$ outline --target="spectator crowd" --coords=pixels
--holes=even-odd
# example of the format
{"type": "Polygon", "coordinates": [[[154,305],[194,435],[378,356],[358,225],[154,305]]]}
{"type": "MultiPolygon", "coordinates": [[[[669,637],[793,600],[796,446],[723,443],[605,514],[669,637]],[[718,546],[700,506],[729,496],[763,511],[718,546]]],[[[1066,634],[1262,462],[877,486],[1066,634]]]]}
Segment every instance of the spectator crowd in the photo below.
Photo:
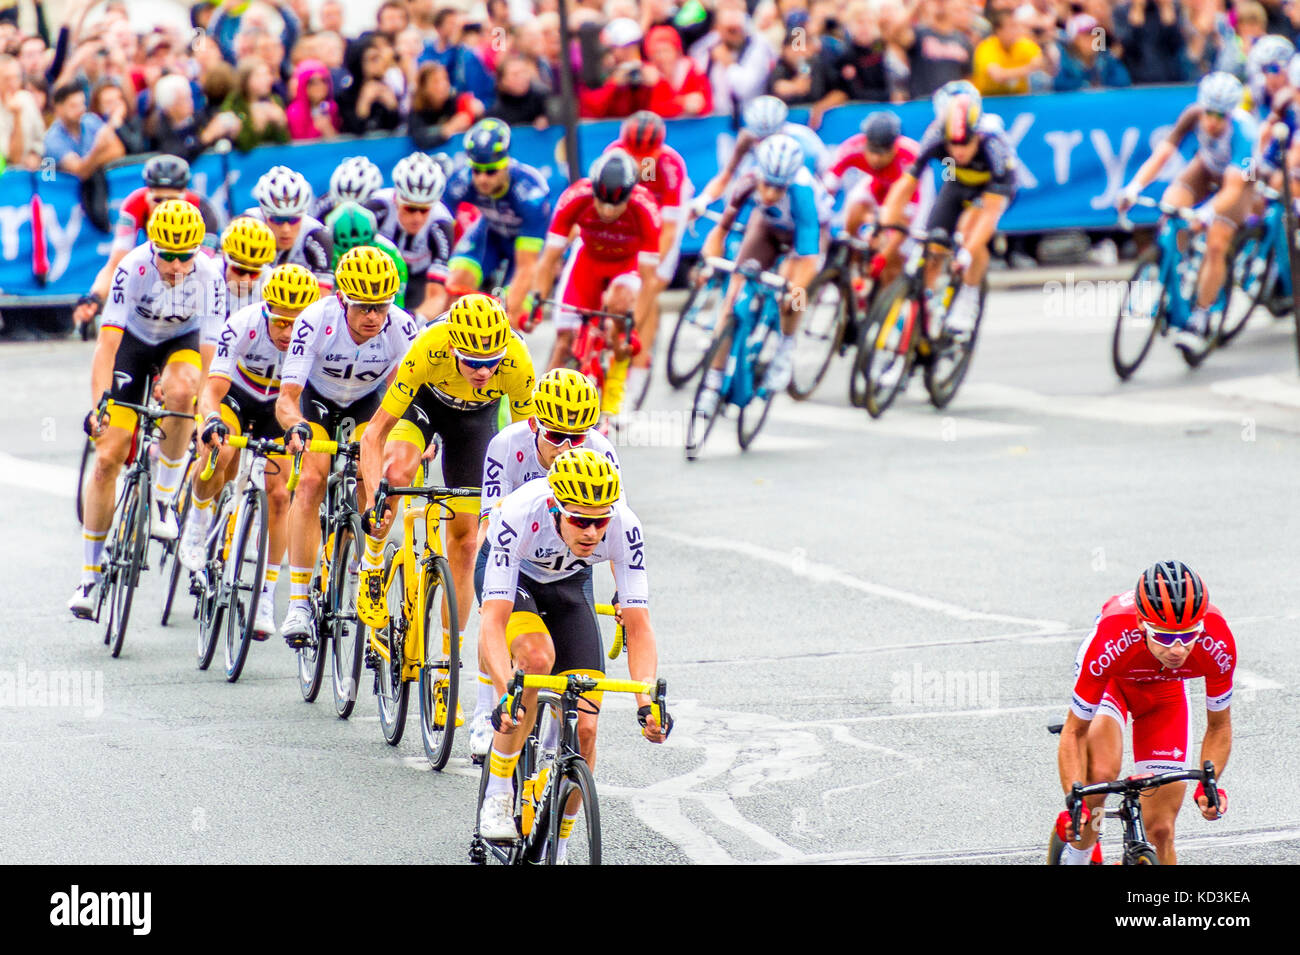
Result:
{"type": "Polygon", "coordinates": [[[669,118],[738,113],[747,101],[766,92],[808,109],[815,129],[826,109],[847,101],[899,102],[928,96],[946,81],[969,77],[986,96],[1191,81],[1216,68],[1242,74],[1250,46],[1266,33],[1300,37],[1300,1],[1289,0],[715,0],[567,0],[571,47],[564,51],[556,0],[385,0],[368,30],[346,32],[344,0],[200,0],[190,6],[191,29],[141,28],[124,0],[11,0],[0,4],[0,151],[4,164],[36,169],[44,159],[85,180],[119,157],[157,150],[191,159],[210,147],[249,150],[259,145],[374,133],[408,133],[422,149],[436,149],[484,115],[541,127],[563,119],[562,61],[569,56],[580,117],[620,117],[647,108],[669,118]]]}

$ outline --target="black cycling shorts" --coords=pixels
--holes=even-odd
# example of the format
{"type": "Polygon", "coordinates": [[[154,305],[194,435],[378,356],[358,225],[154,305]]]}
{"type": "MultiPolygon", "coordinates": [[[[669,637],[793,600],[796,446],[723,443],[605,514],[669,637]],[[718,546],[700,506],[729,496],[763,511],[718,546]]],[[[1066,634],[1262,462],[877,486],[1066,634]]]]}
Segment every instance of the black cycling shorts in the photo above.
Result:
{"type": "Polygon", "coordinates": [[[944,229],[950,236],[954,234],[961,214],[969,205],[977,203],[980,198],[986,194],[1005,195],[1008,199],[1008,206],[1015,197],[1015,186],[1002,186],[991,184],[967,185],[952,179],[944,182],[935,198],[926,226],[928,232],[938,228],[944,229]]]}
{"type": "Polygon", "coordinates": [[[480,487],[487,448],[497,430],[499,402],[494,400],[480,407],[462,410],[449,406],[426,385],[420,387],[390,438],[410,442],[425,450],[435,434],[441,436],[443,445],[440,455],[445,485],[452,487],[480,487]]]}
{"type": "Polygon", "coordinates": [[[312,427],[315,439],[335,440],[338,429],[343,428],[341,440],[346,442],[359,440],[364,427],[379,408],[386,389],[380,388],[345,406],[341,406],[318,393],[308,381],[302,392],[300,402],[303,415],[312,427]]]}
{"type": "MultiPolygon", "coordinates": [[[[250,438],[266,440],[275,440],[283,437],[284,429],[280,427],[275,413],[276,397],[266,398],[257,396],[233,383],[222,402],[230,412],[238,426],[238,434],[250,438]]],[[[222,418],[230,424],[230,419],[223,413],[222,418]]]]}

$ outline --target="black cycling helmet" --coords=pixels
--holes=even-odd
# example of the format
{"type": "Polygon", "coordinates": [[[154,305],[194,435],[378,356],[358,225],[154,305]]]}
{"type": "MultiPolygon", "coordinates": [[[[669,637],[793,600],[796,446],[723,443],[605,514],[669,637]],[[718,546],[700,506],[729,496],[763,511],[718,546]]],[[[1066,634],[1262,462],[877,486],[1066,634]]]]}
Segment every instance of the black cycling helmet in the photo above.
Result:
{"type": "Polygon", "coordinates": [[[1208,607],[1208,596],[1202,579],[1183,562],[1174,559],[1157,563],[1145,571],[1136,586],[1134,595],[1138,620],[1158,630],[1179,631],[1192,629],[1203,621],[1208,607]]]}
{"type": "Polygon", "coordinates": [[[638,182],[638,166],[630,155],[621,149],[614,149],[600,155],[590,168],[589,175],[594,197],[599,201],[615,205],[626,202],[638,182]]]}
{"type": "Polygon", "coordinates": [[[148,160],[143,169],[143,178],[147,188],[166,189],[185,189],[190,181],[190,166],[183,158],[168,154],[160,154],[148,160]]]}
{"type": "Polygon", "coordinates": [[[868,115],[861,125],[861,131],[865,137],[867,145],[873,152],[884,152],[893,148],[901,133],[901,124],[897,115],[888,111],[877,111],[868,115]]]}

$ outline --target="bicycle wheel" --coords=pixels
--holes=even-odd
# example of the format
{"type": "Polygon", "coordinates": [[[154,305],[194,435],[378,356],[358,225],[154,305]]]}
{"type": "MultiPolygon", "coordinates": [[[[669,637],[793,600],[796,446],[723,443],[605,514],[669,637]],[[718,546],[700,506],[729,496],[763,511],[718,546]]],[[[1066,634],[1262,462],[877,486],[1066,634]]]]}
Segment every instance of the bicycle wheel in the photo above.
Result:
{"type": "Polygon", "coordinates": [[[803,401],[811,396],[824,377],[834,356],[839,350],[845,328],[848,305],[844,297],[838,268],[817,274],[807,289],[805,310],[802,316],[795,346],[793,374],[787,390],[792,399],[803,401]]]}
{"type": "Polygon", "coordinates": [[[76,517],[79,525],[84,525],[84,505],[85,487],[88,469],[92,466],[94,455],[94,444],[91,438],[87,437],[83,446],[78,473],[78,481],[76,493],[76,517]]]}
{"type": "Polygon", "coordinates": [[[336,533],[334,553],[331,559],[332,580],[329,596],[331,638],[334,648],[334,660],[331,673],[334,705],[338,716],[345,719],[350,716],[356,702],[363,656],[366,627],[356,615],[356,604],[359,587],[359,568],[354,565],[359,561],[362,544],[362,531],[359,517],[353,513],[336,533]]]}
{"type": "MultiPolygon", "coordinates": [[[[160,619],[161,626],[168,626],[170,616],[183,568],[177,556],[179,538],[166,544],[163,559],[160,563],[160,572],[165,567],[164,577],[165,597],[160,619]]],[[[183,530],[191,509],[192,497],[190,481],[188,477],[180,490],[177,524],[179,529],[183,530]]]]}
{"type": "Polygon", "coordinates": [[[724,299],[725,283],[711,280],[692,290],[681,310],[676,324],[670,337],[665,365],[668,383],[675,390],[684,387],[705,365],[717,324],[717,314],[724,299]]]}
{"type": "Polygon", "coordinates": [[[960,341],[953,341],[933,348],[930,359],[925,365],[923,378],[932,405],[937,409],[943,409],[951,402],[969,369],[985,307],[987,292],[987,281],[981,283],[977,316],[969,336],[960,341]]]}
{"type": "MultiPolygon", "coordinates": [[[[469,855],[471,863],[480,865],[492,862],[508,865],[522,864],[526,842],[518,840],[511,842],[488,842],[479,836],[481,811],[490,773],[490,760],[485,759],[482,764],[476,805],[474,830],[469,855]]],[[[516,811],[518,808],[518,794],[524,782],[522,757],[516,764],[514,779],[516,798],[516,811]]],[[[525,741],[525,750],[531,745],[531,741],[525,741]]]]}
{"type": "Polygon", "coordinates": [[[460,639],[455,591],[449,564],[443,556],[436,556],[430,564],[431,575],[426,586],[424,634],[425,659],[420,671],[419,690],[422,740],[426,756],[434,770],[442,770],[450,757],[456,725],[460,663],[460,639]],[[442,617],[445,602],[448,619],[448,636],[444,645],[442,617]]]}
{"type": "Polygon", "coordinates": [[[866,360],[862,352],[872,349],[879,330],[879,322],[883,313],[872,302],[865,316],[860,317],[855,346],[856,350],[849,378],[849,399],[852,406],[865,409],[869,383],[865,376],[866,360]]]}
{"type": "Polygon", "coordinates": [[[1160,865],[1157,853],[1152,848],[1144,846],[1135,850],[1126,850],[1123,859],[1124,865],[1152,865],[1156,866],[1160,865]]]}
{"type": "Polygon", "coordinates": [[[739,410],[737,425],[738,442],[742,451],[747,450],[761,429],[769,412],[775,393],[771,391],[764,393],[761,386],[780,337],[779,328],[764,324],[762,343],[752,353],[755,357],[749,364],[753,380],[752,393],[754,397],[739,410]]]}
{"type": "Polygon", "coordinates": [[[1167,305],[1165,291],[1160,282],[1160,249],[1154,245],[1139,256],[1131,280],[1123,287],[1112,343],[1112,356],[1113,366],[1121,381],[1126,380],[1135,372],[1147,355],[1158,332],[1163,325],[1167,305]]]}
{"type": "MultiPolygon", "coordinates": [[[[389,626],[380,635],[387,648],[387,654],[379,654],[376,663],[376,695],[382,732],[389,745],[396,746],[403,736],[409,702],[409,683],[402,679],[404,649],[410,624],[401,613],[393,614],[390,608],[389,626]]],[[[393,558],[385,562],[385,581],[391,579],[387,595],[388,607],[402,607],[405,593],[405,576],[409,569],[400,561],[392,571],[393,558]]]]}
{"type": "Polygon", "coordinates": [[[557,826],[553,818],[547,832],[547,848],[546,859],[549,865],[564,864],[601,865],[601,843],[599,813],[594,777],[585,761],[580,757],[572,757],[566,763],[560,777],[554,781],[555,807],[551,814],[560,820],[557,826]],[[581,807],[569,807],[570,798],[581,798],[581,807]],[[565,853],[563,860],[558,859],[563,840],[565,853]],[[566,812],[577,809],[576,816],[570,817],[566,812]]]}
{"type": "Polygon", "coordinates": [[[854,377],[861,376],[863,380],[863,405],[873,418],[881,416],[905,387],[910,377],[914,358],[913,342],[918,311],[915,301],[911,301],[907,280],[900,277],[872,309],[880,314],[866,323],[872,331],[870,339],[861,343],[855,360],[854,377]]]}
{"type": "MultiPolygon", "coordinates": [[[[725,396],[720,396],[712,415],[701,415],[696,411],[705,388],[707,373],[700,375],[693,401],[688,424],[685,449],[687,460],[695,460],[701,447],[711,431],[716,420],[722,413],[725,402],[725,396]]],[[[723,346],[735,332],[735,319],[728,317],[722,333],[713,342],[706,353],[703,364],[706,369],[712,367],[716,356],[721,353],[723,346]]]]}
{"type": "Polygon", "coordinates": [[[1222,346],[1227,344],[1243,330],[1252,314],[1268,294],[1276,278],[1275,250],[1271,245],[1264,247],[1265,230],[1262,224],[1239,229],[1228,252],[1230,271],[1227,303],[1218,332],[1218,344],[1222,346]]]}
{"type": "Polygon", "coordinates": [[[242,671],[253,636],[254,624],[266,571],[268,530],[266,491],[253,487],[253,493],[247,494],[239,514],[230,560],[225,567],[228,578],[228,603],[226,615],[225,662],[227,682],[236,682],[242,671]]]}
{"type": "Polygon", "coordinates": [[[323,624],[324,618],[325,582],[329,572],[329,561],[323,545],[318,550],[312,577],[309,586],[309,603],[315,623],[314,632],[296,653],[300,692],[305,702],[312,703],[317,698],[323,682],[325,666],[328,653],[328,638],[323,624]]]}
{"type": "Polygon", "coordinates": [[[145,474],[137,474],[129,478],[129,484],[124,494],[114,552],[109,555],[113,577],[113,590],[105,639],[114,658],[120,656],[134,595],[148,542],[150,496],[145,474]]]}
{"type": "Polygon", "coordinates": [[[231,522],[234,513],[233,488],[229,483],[223,489],[216,502],[214,524],[210,530],[204,567],[196,576],[198,587],[198,669],[205,670],[210,666],[222,631],[227,603],[221,592],[226,557],[229,552],[229,540],[233,533],[231,522]]]}

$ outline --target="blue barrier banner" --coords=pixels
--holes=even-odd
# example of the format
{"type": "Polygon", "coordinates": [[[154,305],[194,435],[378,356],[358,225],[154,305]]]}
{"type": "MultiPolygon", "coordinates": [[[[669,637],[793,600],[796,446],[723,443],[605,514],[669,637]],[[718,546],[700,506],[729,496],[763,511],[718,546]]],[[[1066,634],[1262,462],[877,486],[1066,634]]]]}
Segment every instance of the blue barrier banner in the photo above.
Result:
{"type": "MultiPolygon", "coordinates": [[[[1001,224],[1009,232],[1078,228],[1106,229],[1115,226],[1114,198],[1195,94],[1191,85],[994,98],[985,101],[986,110],[1001,117],[1021,160],[1021,188],[1001,224]]],[[[80,204],[79,182],[73,176],[11,169],[0,175],[0,295],[77,295],[86,291],[108,255],[109,236],[93,228],[80,204]],[[32,193],[40,195],[50,267],[43,283],[33,274],[32,193]]],[[[407,137],[381,137],[259,148],[247,153],[204,154],[193,165],[193,189],[227,212],[236,214],[254,205],[250,192],[259,177],[274,165],[285,164],[305,174],[318,195],[327,190],[331,173],[346,156],[367,155],[386,173],[414,147],[407,137]]],[[[735,130],[729,116],[668,121],[670,144],[682,154],[697,192],[716,173],[734,148],[735,130]]],[[[568,184],[562,129],[519,127],[512,130],[512,156],[537,167],[549,178],[555,196],[568,184]]],[[[905,134],[918,139],[933,115],[928,101],[891,106],[851,104],[828,111],[818,134],[833,147],[857,132],[863,118],[876,109],[889,108],[899,113],[905,134]]],[[[579,130],[580,155],[585,166],[618,135],[618,120],[581,123],[579,130]]],[[[141,185],[139,161],[108,170],[111,218],[124,197],[141,185]]],[[[1179,172],[1185,159],[1174,157],[1148,192],[1155,195],[1179,172]]],[[[683,242],[688,254],[702,245],[704,229],[683,242]]],[[[1153,211],[1139,208],[1133,212],[1136,221],[1152,221],[1153,211]]],[[[804,121],[807,111],[794,110],[791,119],[804,121]]],[[[1187,143],[1183,154],[1189,158],[1195,143],[1187,143]]]]}

